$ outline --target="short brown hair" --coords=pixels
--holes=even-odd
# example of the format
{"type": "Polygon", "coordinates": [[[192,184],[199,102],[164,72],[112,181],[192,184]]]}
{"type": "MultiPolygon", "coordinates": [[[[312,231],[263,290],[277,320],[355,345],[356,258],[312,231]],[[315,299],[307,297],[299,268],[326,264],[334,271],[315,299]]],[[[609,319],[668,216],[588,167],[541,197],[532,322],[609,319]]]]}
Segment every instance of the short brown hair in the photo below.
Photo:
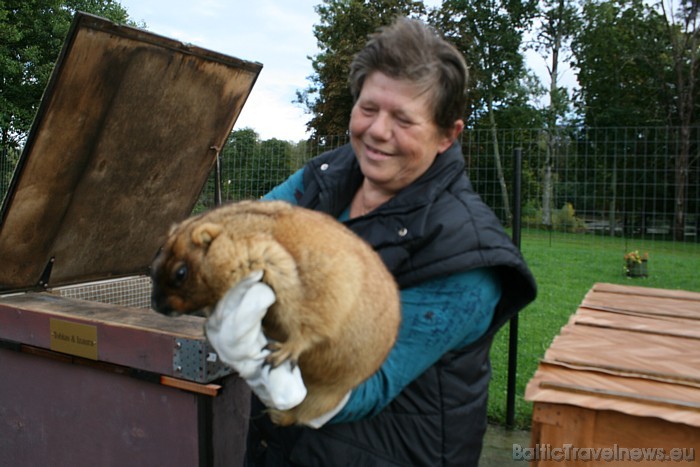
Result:
{"type": "Polygon", "coordinates": [[[370,73],[378,71],[394,79],[404,80],[415,83],[426,91],[434,93],[433,106],[433,117],[439,128],[450,129],[456,120],[463,118],[467,103],[466,91],[468,76],[468,69],[463,56],[454,46],[439,36],[437,32],[419,20],[401,17],[389,25],[381,28],[371,36],[367,44],[355,57],[351,64],[349,79],[353,99],[357,101],[365,80],[370,73]]]}

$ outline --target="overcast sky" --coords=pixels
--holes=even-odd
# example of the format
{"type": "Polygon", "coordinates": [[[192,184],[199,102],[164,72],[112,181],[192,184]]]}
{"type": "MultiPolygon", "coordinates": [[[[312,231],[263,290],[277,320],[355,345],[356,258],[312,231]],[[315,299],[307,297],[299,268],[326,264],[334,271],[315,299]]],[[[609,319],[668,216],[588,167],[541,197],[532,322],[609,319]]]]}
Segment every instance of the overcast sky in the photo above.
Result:
{"type": "MultiPolygon", "coordinates": [[[[203,0],[196,2],[181,0],[119,0],[131,19],[140,23],[145,21],[148,31],[164,36],[238,58],[263,63],[263,68],[234,128],[239,129],[246,127],[253,128],[263,140],[273,138],[295,141],[307,138],[306,123],[311,117],[297,104],[292,103],[298,90],[306,89],[309,83],[307,79],[312,73],[310,57],[318,53],[312,26],[319,21],[314,8],[321,0],[203,0]]],[[[441,4],[441,0],[424,0],[425,5],[434,6],[441,4]]]]}

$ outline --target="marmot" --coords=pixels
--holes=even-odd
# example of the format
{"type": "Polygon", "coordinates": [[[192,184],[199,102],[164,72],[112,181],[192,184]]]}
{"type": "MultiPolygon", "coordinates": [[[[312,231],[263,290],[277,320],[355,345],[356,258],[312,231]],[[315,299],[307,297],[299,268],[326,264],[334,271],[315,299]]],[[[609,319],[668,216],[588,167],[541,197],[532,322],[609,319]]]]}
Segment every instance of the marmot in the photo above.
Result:
{"type": "Polygon", "coordinates": [[[400,302],[396,282],[377,253],[363,240],[331,216],[280,201],[243,201],[229,204],[189,219],[174,227],[152,267],[153,289],[153,306],[159,312],[170,315],[202,311],[207,315],[228,290],[254,271],[263,271],[263,281],[275,291],[276,300],[262,320],[265,337],[275,342],[267,361],[275,367],[288,359],[299,365],[308,394],[301,404],[288,411],[269,411],[273,421],[281,425],[307,422],[335,408],[346,393],[377,371],[395,342],[400,321],[400,302]]]}

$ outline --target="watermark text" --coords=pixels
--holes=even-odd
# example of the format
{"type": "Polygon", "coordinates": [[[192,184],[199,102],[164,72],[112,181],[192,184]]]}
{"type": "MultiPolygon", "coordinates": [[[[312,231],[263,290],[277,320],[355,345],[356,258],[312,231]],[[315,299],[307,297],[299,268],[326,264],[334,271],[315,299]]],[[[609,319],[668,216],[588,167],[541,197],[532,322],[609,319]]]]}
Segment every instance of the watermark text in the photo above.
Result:
{"type": "Polygon", "coordinates": [[[621,447],[615,444],[609,447],[578,447],[571,444],[564,444],[560,447],[556,447],[549,444],[537,444],[533,447],[524,447],[518,444],[512,444],[512,459],[518,461],[571,461],[614,462],[622,461],[645,462],[653,461],[686,462],[691,462],[695,460],[695,448],[679,447],[668,449],[657,447],[639,448],[621,447]]]}

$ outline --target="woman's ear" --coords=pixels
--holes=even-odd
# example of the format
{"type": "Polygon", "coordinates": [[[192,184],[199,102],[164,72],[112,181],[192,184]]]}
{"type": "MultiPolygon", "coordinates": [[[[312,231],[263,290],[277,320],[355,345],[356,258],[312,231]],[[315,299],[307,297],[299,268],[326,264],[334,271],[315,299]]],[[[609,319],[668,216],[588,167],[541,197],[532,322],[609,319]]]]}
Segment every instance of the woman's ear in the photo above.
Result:
{"type": "Polygon", "coordinates": [[[456,120],[451,128],[443,131],[443,135],[438,148],[438,153],[442,153],[448,149],[460,135],[464,128],[464,121],[460,119],[456,120]]]}

